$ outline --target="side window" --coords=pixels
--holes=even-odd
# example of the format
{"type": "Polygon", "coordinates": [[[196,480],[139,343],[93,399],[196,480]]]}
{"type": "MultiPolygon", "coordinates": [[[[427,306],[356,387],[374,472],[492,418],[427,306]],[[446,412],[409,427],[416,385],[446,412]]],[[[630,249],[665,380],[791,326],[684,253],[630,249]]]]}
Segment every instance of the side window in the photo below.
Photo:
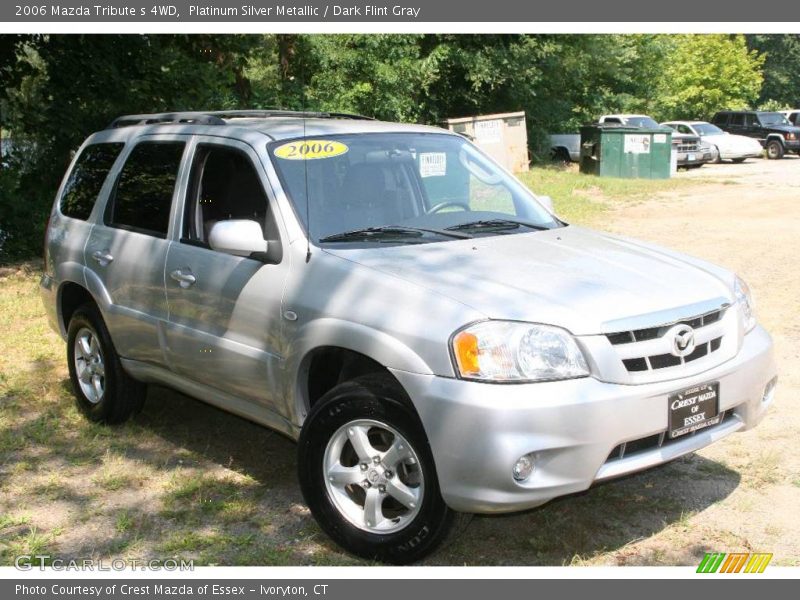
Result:
{"type": "Polygon", "coordinates": [[[723,113],[719,113],[714,116],[712,123],[719,126],[723,126],[727,125],[727,114],[723,113]]]}
{"type": "Polygon", "coordinates": [[[247,219],[257,221],[262,228],[265,239],[273,241],[278,239],[277,227],[268,210],[269,206],[268,199],[252,162],[246,154],[236,149],[212,145],[199,145],[195,156],[186,206],[187,213],[184,222],[183,239],[206,243],[213,225],[220,221],[235,219],[247,219]]]}
{"type": "Polygon", "coordinates": [[[789,117],[790,122],[793,124],[798,125],[798,121],[800,121],[800,112],[793,112],[789,117]]]}
{"type": "Polygon", "coordinates": [[[113,199],[109,206],[106,217],[106,223],[111,226],[140,232],[160,237],[166,237],[169,221],[170,210],[179,167],[185,146],[185,142],[140,142],[130,153],[117,181],[113,199]]]}
{"type": "Polygon", "coordinates": [[[65,216],[82,220],[88,219],[110,169],[124,146],[122,143],[100,143],[86,146],[81,153],[66,183],[60,203],[60,210],[65,216]]]}
{"type": "Polygon", "coordinates": [[[688,126],[684,125],[679,125],[678,127],[678,131],[683,134],[688,134],[693,135],[692,131],[688,126]]]}
{"type": "Polygon", "coordinates": [[[622,122],[620,118],[614,117],[608,117],[604,119],[605,124],[606,123],[621,124],[622,122]]]}
{"type": "Polygon", "coordinates": [[[735,114],[731,115],[730,124],[730,125],[735,126],[743,126],[745,121],[744,120],[744,115],[740,113],[739,114],[735,114]]]}
{"type": "Polygon", "coordinates": [[[748,127],[752,127],[761,125],[756,115],[748,114],[746,115],[745,116],[745,125],[748,127]]]}

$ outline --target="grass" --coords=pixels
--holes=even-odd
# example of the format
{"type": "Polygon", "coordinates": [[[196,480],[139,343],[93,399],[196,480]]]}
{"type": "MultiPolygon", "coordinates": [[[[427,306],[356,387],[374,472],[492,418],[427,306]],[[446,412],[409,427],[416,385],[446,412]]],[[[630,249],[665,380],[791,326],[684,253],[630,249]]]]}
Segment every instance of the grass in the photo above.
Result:
{"type": "Polygon", "coordinates": [[[612,204],[644,199],[659,193],[698,185],[698,180],[680,179],[676,178],[661,180],[607,178],[581,174],[573,164],[565,167],[548,166],[531,168],[527,173],[517,174],[518,178],[537,194],[550,196],[553,200],[556,213],[568,222],[578,224],[588,224],[597,218],[612,204]]]}

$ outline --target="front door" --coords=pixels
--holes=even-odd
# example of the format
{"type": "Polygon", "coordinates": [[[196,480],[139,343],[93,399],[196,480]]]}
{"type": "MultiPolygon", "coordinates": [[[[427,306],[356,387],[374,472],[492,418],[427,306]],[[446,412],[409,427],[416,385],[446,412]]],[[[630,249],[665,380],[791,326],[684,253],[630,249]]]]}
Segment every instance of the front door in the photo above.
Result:
{"type": "Polygon", "coordinates": [[[167,330],[167,355],[171,368],[177,373],[200,383],[273,407],[276,393],[277,370],[281,368],[282,358],[279,354],[279,341],[281,333],[281,297],[290,261],[282,256],[281,237],[272,199],[267,194],[267,181],[258,157],[251,147],[243,143],[212,138],[199,138],[195,146],[179,240],[170,243],[166,262],[165,275],[169,314],[167,330]],[[209,234],[215,223],[230,219],[249,219],[259,222],[269,245],[267,255],[252,258],[232,255],[212,249],[208,243],[209,234]]]}

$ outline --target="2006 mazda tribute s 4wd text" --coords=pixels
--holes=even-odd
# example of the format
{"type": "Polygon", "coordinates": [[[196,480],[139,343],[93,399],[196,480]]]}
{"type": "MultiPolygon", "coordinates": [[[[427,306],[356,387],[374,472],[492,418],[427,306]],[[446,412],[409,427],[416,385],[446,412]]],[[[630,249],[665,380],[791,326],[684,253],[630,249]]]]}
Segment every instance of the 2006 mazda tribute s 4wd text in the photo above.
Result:
{"type": "Polygon", "coordinates": [[[271,111],[127,115],[89,137],[77,153],[57,195],[46,236],[46,263],[40,286],[50,321],[66,340],[70,374],[79,409],[92,421],[120,423],[142,407],[146,383],[165,385],[272,428],[298,441],[298,475],[304,498],[323,529],[344,548],[363,557],[398,563],[413,562],[433,550],[445,535],[456,511],[483,513],[520,511],[612,478],[660,464],[757,424],[772,401],[776,377],[771,338],[756,322],[748,286],[728,270],[661,248],[568,225],[552,213],[549,199],[535,196],[464,137],[432,127],[387,123],[345,114],[271,111]]]}

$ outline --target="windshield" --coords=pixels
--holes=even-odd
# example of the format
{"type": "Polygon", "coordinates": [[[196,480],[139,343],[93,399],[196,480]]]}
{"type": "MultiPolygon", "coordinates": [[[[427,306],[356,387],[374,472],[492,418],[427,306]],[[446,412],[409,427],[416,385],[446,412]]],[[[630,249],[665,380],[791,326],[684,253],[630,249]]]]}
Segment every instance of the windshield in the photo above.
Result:
{"type": "Polygon", "coordinates": [[[645,116],[641,116],[639,117],[626,117],[626,124],[631,126],[647,128],[662,128],[656,121],[649,117],[645,116]]]}
{"type": "Polygon", "coordinates": [[[421,133],[371,133],[365,134],[324,136],[276,142],[269,145],[270,156],[297,215],[315,243],[416,243],[445,241],[469,237],[529,232],[561,226],[536,200],[529,190],[494,164],[482,152],[461,136],[421,133]]]}
{"type": "Polygon", "coordinates": [[[759,113],[758,117],[761,124],[764,125],[791,125],[787,118],[783,114],[775,112],[771,112],[769,113],[759,113]]]}
{"type": "Polygon", "coordinates": [[[694,129],[698,134],[702,136],[715,135],[719,135],[724,133],[720,128],[714,125],[706,123],[693,124],[694,129]]]}

